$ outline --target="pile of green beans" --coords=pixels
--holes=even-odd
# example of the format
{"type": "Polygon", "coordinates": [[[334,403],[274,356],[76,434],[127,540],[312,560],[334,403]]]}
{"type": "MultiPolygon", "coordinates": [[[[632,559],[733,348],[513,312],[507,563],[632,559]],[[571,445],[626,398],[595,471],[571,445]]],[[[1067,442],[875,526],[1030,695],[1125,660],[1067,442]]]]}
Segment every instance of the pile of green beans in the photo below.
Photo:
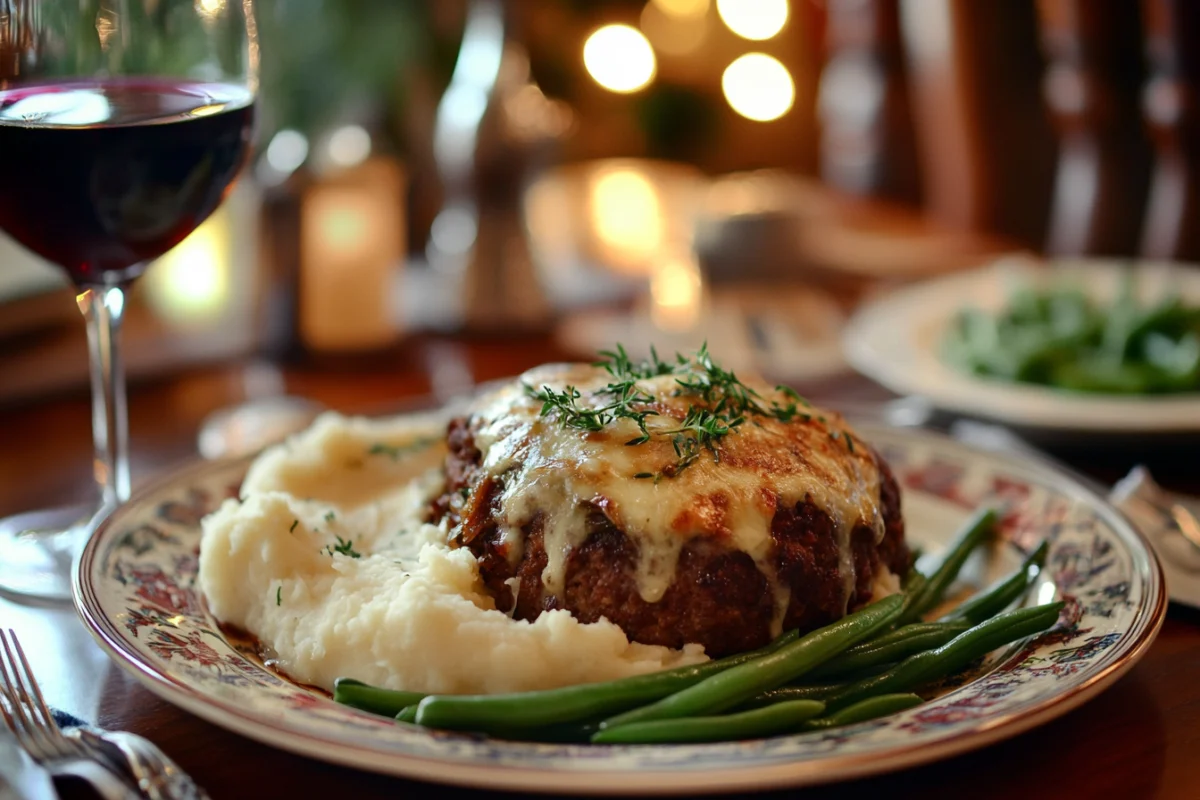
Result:
{"type": "Polygon", "coordinates": [[[1039,289],[1024,288],[1011,295],[1006,306],[995,314],[978,309],[962,309],[949,326],[942,339],[943,358],[956,369],[972,374],[1015,382],[1040,384],[1080,392],[1119,394],[1138,394],[1192,391],[1200,390],[1200,308],[1186,305],[1176,292],[1146,306],[1138,301],[1130,272],[1116,300],[1108,304],[1096,303],[1079,289],[1063,288],[1039,289]]]}
{"type": "Polygon", "coordinates": [[[416,720],[419,724],[446,729],[476,731],[501,735],[514,730],[530,730],[600,718],[654,701],[684,689],[716,673],[767,656],[799,639],[798,631],[791,631],[761,649],[699,664],[597,684],[587,684],[550,690],[492,695],[436,695],[420,700],[416,720]]]}
{"type": "Polygon", "coordinates": [[[960,530],[938,566],[932,573],[917,589],[908,591],[909,599],[898,621],[903,624],[916,620],[943,601],[947,590],[957,578],[961,569],[972,552],[993,534],[998,515],[994,508],[984,507],[976,512],[960,530]]]}
{"type": "Polygon", "coordinates": [[[1062,602],[1015,609],[1044,566],[1048,548],[1044,543],[1029,554],[1018,569],[957,607],[935,622],[922,617],[940,604],[971,554],[993,535],[997,513],[987,507],[970,517],[928,578],[914,569],[905,577],[904,592],[884,598],[803,637],[792,630],[761,649],[699,664],[612,681],[550,690],[494,695],[434,695],[381,689],[345,677],[335,682],[335,701],[394,718],[400,723],[480,733],[517,740],[594,742],[615,744],[721,741],[827,729],[896,713],[922,702],[921,689],[956,674],[994,650],[1050,628],[1057,622],[1062,602]]]}

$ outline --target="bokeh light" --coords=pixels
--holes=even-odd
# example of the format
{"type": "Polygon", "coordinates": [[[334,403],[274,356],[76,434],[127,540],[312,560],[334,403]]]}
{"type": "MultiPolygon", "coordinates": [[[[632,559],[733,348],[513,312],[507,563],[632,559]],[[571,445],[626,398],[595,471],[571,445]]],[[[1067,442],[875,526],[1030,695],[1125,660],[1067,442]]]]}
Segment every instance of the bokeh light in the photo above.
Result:
{"type": "Polygon", "coordinates": [[[665,237],[665,226],[662,203],[655,186],[640,172],[631,168],[614,168],[600,171],[589,177],[589,213],[597,239],[609,250],[610,262],[618,265],[631,267],[652,258],[662,247],[665,237]]]}
{"type": "Polygon", "coordinates": [[[599,28],[588,37],[583,48],[583,61],[588,72],[599,85],[613,92],[628,93],[641,89],[653,79],[656,68],[655,57],[649,42],[641,32],[627,25],[613,24],[599,28]]]}
{"type": "Polygon", "coordinates": [[[223,206],[178,245],[160,257],[142,279],[141,287],[148,304],[160,318],[183,324],[201,322],[219,317],[228,304],[231,289],[230,224],[228,206],[223,206]]]}
{"type": "Polygon", "coordinates": [[[203,18],[211,20],[220,15],[225,10],[226,0],[196,0],[195,8],[203,18]]]}
{"type": "Polygon", "coordinates": [[[640,19],[640,26],[656,50],[661,54],[673,56],[683,56],[694,52],[704,43],[710,23],[706,16],[707,4],[703,6],[700,14],[680,15],[664,10],[659,2],[651,2],[644,7],[640,19]]]}
{"type": "Polygon", "coordinates": [[[735,112],[746,118],[757,121],[768,121],[776,119],[787,113],[793,105],[795,94],[794,83],[786,67],[775,58],[761,53],[749,53],[738,58],[727,67],[722,76],[722,88],[725,98],[735,112]]]}
{"type": "Polygon", "coordinates": [[[371,153],[371,138],[369,133],[362,127],[358,125],[347,125],[337,129],[330,137],[328,143],[328,159],[339,167],[350,167],[363,162],[371,153]]]}
{"type": "Polygon", "coordinates": [[[787,0],[717,0],[717,8],[719,16],[729,29],[742,38],[758,41],[769,39],[779,33],[787,22],[789,12],[787,0]]]}
{"type": "Polygon", "coordinates": [[[679,19],[692,19],[705,17],[710,7],[710,0],[652,0],[647,6],[656,8],[666,15],[679,19]]]}
{"type": "Polygon", "coordinates": [[[284,129],[277,132],[272,138],[266,149],[265,156],[267,162],[272,169],[283,174],[289,174],[302,165],[308,156],[309,147],[307,138],[300,132],[290,129],[284,129]]]}
{"type": "Polygon", "coordinates": [[[660,330],[674,332],[686,331],[694,327],[699,319],[702,303],[702,282],[699,267],[694,258],[689,255],[680,254],[662,259],[653,272],[650,279],[651,313],[652,322],[660,330]]]}

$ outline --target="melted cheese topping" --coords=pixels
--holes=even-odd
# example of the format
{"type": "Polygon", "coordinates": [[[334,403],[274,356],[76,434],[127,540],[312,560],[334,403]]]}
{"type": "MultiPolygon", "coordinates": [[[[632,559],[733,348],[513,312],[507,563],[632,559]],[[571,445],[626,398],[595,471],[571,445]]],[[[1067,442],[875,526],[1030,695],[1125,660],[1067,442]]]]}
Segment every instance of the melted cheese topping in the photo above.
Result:
{"type": "MultiPolygon", "coordinates": [[[[572,385],[580,391],[579,407],[597,408],[610,403],[612,397],[598,392],[612,379],[604,370],[586,365],[548,365],[526,372],[518,381],[481,400],[472,417],[476,444],[483,455],[483,470],[503,483],[497,520],[511,559],[521,558],[525,527],[540,512],[543,516],[543,533],[548,562],[542,576],[546,592],[561,592],[567,557],[587,536],[585,520],[590,510],[598,508],[637,546],[636,586],[644,601],[660,601],[673,579],[680,550],[694,537],[708,537],[751,556],[773,587],[776,595],[775,631],[780,630],[789,599],[787,588],[775,580],[771,562],[771,521],[777,510],[808,500],[829,514],[834,522],[846,603],[852,594],[856,579],[850,543],[851,530],[860,523],[872,527],[882,540],[884,526],[879,504],[879,471],[873,457],[859,439],[852,447],[841,434],[851,432],[839,415],[807,408],[812,418],[784,423],[771,417],[748,416],[745,423],[718,441],[716,456],[708,451],[674,477],[634,478],[638,473],[658,473],[678,461],[670,435],[653,435],[649,443],[626,445],[641,434],[633,420],[619,418],[597,433],[568,428],[554,415],[540,417],[541,403],[527,395],[524,384],[561,391],[572,385]]],[[[659,400],[646,426],[651,434],[676,428],[697,396],[673,396],[678,386],[673,375],[640,380],[639,387],[659,400]]],[[[764,407],[775,399],[786,406],[787,398],[766,385],[749,384],[762,395],[764,407]]]]}

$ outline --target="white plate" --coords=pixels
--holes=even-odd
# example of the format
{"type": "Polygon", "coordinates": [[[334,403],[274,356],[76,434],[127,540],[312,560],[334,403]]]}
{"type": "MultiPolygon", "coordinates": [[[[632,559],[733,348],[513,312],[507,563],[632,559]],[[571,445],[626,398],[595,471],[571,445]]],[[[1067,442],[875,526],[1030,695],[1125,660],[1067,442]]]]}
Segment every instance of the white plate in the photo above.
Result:
{"type": "MultiPolygon", "coordinates": [[[[1027,428],[1063,431],[1089,431],[1111,433],[1200,432],[1200,394],[1142,397],[1084,395],[1044,387],[991,381],[958,372],[943,362],[938,353],[942,333],[955,314],[965,306],[999,310],[1014,286],[1029,282],[1038,285],[1061,281],[1076,284],[1103,299],[1115,296],[1126,261],[1057,260],[1048,269],[1024,258],[1007,258],[984,268],[922,282],[886,295],[861,307],[843,330],[843,345],[848,362],[857,370],[897,393],[923,396],[939,408],[966,415],[988,418],[1027,428]]],[[[1161,296],[1168,286],[1177,286],[1185,302],[1200,305],[1200,270],[1175,264],[1136,262],[1140,294],[1148,301],[1161,296]]]]}
{"type": "Polygon", "coordinates": [[[1099,497],[1063,475],[1014,457],[980,451],[927,431],[859,428],[889,461],[902,484],[909,539],[934,553],[980,502],[1002,504],[1004,543],[990,560],[980,558],[968,574],[978,584],[995,577],[1046,536],[1052,543],[1045,580],[1033,592],[1039,600],[1057,596],[1067,601],[1058,628],[995,654],[986,665],[926,704],[891,717],[826,732],[708,745],[614,746],[517,743],[405,726],[339,705],[266,669],[254,655],[233,645],[219,630],[195,589],[200,518],[237,490],[248,462],[204,463],[162,478],[110,517],[87,543],[76,573],[76,604],[86,624],[115,661],[162,698],[214,723],[265,743],[317,759],[429,781],[556,794],[689,794],[811,784],[867,775],[941,759],[1015,735],[1073,709],[1119,678],[1148,649],[1162,621],[1166,603],[1160,565],[1128,523],[1099,497]]]}

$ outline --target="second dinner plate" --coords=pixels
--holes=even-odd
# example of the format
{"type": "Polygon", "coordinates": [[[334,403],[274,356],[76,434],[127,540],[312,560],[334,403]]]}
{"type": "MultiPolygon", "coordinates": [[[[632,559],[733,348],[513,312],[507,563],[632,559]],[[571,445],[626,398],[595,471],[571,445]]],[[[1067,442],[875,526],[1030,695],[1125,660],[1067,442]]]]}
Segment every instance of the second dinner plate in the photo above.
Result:
{"type": "MultiPolygon", "coordinates": [[[[1101,300],[1114,297],[1131,264],[1127,261],[1079,259],[1061,259],[1046,264],[1016,257],[999,260],[984,268],[924,281],[882,296],[858,309],[843,331],[842,340],[846,358],[855,369],[897,393],[924,397],[937,407],[950,412],[995,420],[1027,429],[1071,433],[1134,434],[1163,433],[1200,433],[1200,394],[1123,396],[1075,393],[1043,386],[1010,383],[967,375],[948,366],[939,355],[941,336],[959,310],[966,307],[998,311],[1016,285],[1077,285],[1101,300]]],[[[1171,263],[1139,262],[1132,264],[1142,302],[1151,302],[1175,287],[1187,304],[1200,306],[1200,269],[1171,263]]]]}

